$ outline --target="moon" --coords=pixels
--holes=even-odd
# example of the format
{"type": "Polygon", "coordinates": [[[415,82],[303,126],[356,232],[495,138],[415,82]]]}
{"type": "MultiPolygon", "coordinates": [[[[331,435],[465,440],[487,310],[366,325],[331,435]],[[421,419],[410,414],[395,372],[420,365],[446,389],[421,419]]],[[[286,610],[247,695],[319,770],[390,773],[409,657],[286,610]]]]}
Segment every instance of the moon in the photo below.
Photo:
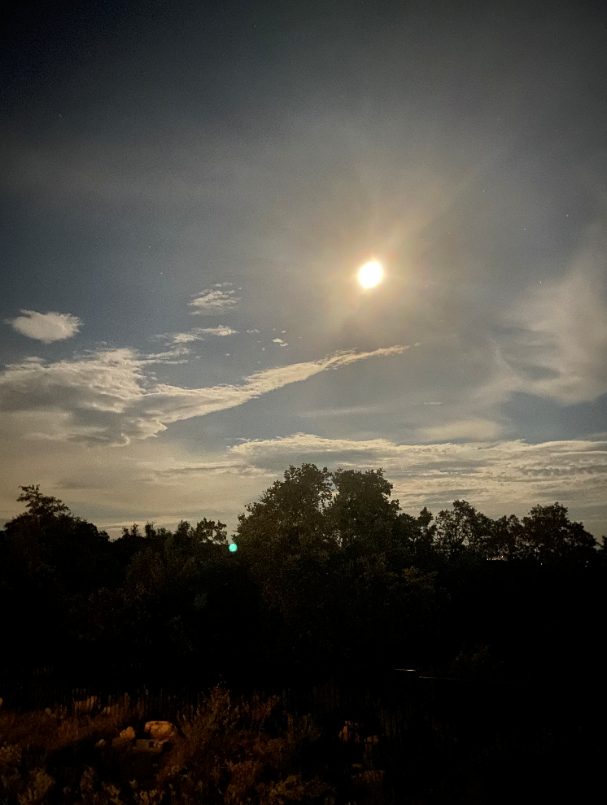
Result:
{"type": "Polygon", "coordinates": [[[371,261],[362,266],[358,274],[358,278],[361,285],[365,288],[370,288],[375,286],[382,280],[383,274],[383,269],[381,265],[378,261],[371,261]]]}

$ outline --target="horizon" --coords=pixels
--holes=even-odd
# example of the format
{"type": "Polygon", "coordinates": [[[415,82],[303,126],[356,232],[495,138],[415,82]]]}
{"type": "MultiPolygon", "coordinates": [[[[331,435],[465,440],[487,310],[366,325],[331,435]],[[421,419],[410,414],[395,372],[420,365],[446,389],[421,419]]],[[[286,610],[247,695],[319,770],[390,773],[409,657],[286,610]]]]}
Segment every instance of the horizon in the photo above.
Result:
{"type": "Polygon", "coordinates": [[[6,458],[0,470],[0,524],[20,513],[18,485],[36,484],[109,533],[147,520],[166,527],[204,517],[225,522],[232,534],[238,515],[292,463],[356,469],[383,468],[403,511],[415,515],[425,506],[435,514],[462,498],[493,518],[559,502],[598,539],[607,532],[607,239],[606,216],[607,50],[602,12],[588,4],[464,3],[293,4],[110,2],[98,8],[41,2],[13,8],[5,23],[0,151],[7,168],[0,176],[4,290],[0,308],[0,433],[6,458]]]}
{"type": "MultiPolygon", "coordinates": [[[[185,522],[194,527],[204,519],[223,527],[231,551],[237,551],[238,525],[241,517],[248,518],[251,512],[250,508],[253,504],[262,503],[265,496],[274,487],[273,483],[254,501],[250,501],[238,515],[233,527],[219,520],[213,521],[209,518],[202,516],[201,520],[188,520],[184,518],[175,521],[159,522],[148,519],[140,522],[130,522],[110,524],[102,524],[92,523],[100,532],[108,534],[110,542],[119,539],[135,526],[138,530],[141,537],[146,537],[145,529],[147,525],[153,528],[163,528],[174,532],[181,523],[185,522]]],[[[461,499],[455,501],[445,509],[430,511],[426,508],[415,513],[403,509],[400,505],[400,501],[392,496],[391,492],[387,491],[387,500],[398,504],[397,511],[412,517],[430,512],[432,522],[436,523],[443,514],[453,512],[457,503],[469,503],[482,517],[488,514],[475,506],[473,502],[461,499]]],[[[512,512],[504,512],[489,517],[490,521],[496,522],[502,517],[507,517],[514,514],[521,523],[526,516],[531,516],[535,507],[531,507],[529,511],[519,514],[512,512]]],[[[579,524],[595,539],[597,549],[601,549],[602,542],[607,540],[607,535],[591,534],[583,521],[579,524]]],[[[390,484],[390,480],[384,477],[382,469],[368,468],[369,472],[378,473],[390,484]]],[[[67,506],[67,512],[70,516],[87,521],[67,506]]],[[[332,495],[334,499],[338,494],[338,490],[331,478],[332,495]]],[[[281,478],[277,479],[281,484],[285,482],[288,474],[286,469],[281,478]]],[[[66,502],[52,496],[51,499],[60,504],[66,502]]],[[[32,487],[22,486],[23,493],[28,492],[32,487]]],[[[321,468],[311,465],[317,469],[328,470],[331,475],[333,470],[326,468],[321,468]]],[[[11,521],[7,520],[0,525],[3,528],[11,521]]],[[[571,521],[570,513],[565,506],[565,512],[571,521]]],[[[365,470],[354,470],[364,475],[365,470]]],[[[554,505],[558,506],[563,505],[554,500],[554,505]]],[[[38,490],[40,494],[44,496],[44,490],[38,490]]],[[[288,469],[302,469],[302,468],[292,467],[288,469]]],[[[495,558],[505,558],[501,556],[495,558]]]]}

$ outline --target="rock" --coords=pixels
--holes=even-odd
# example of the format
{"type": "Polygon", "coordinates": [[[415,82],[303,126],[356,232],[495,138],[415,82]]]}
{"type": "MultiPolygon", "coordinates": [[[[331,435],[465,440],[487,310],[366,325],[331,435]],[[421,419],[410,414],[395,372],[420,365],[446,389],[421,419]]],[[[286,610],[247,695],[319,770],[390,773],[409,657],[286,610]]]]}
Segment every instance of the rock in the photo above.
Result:
{"type": "Polygon", "coordinates": [[[167,721],[150,721],[145,724],[144,729],[144,733],[148,735],[153,739],[160,741],[167,741],[177,737],[177,729],[174,725],[167,721]]]}
{"type": "Polygon", "coordinates": [[[135,740],[136,736],[135,729],[131,726],[130,726],[120,732],[119,735],[112,740],[112,746],[117,747],[124,747],[129,744],[130,744],[135,740]]]}
{"type": "Polygon", "coordinates": [[[166,742],[147,738],[145,739],[137,739],[132,750],[135,752],[140,752],[152,754],[162,754],[165,743],[166,742]]]}
{"type": "Polygon", "coordinates": [[[136,738],[136,734],[134,728],[131,726],[129,726],[123,730],[119,734],[119,738],[123,740],[132,740],[136,738]]]}
{"type": "Polygon", "coordinates": [[[50,707],[46,707],[44,712],[45,712],[46,715],[50,716],[52,715],[52,711],[50,707]]]}
{"type": "Polygon", "coordinates": [[[101,748],[105,746],[106,744],[106,743],[105,739],[101,739],[95,744],[95,748],[101,748]]]}

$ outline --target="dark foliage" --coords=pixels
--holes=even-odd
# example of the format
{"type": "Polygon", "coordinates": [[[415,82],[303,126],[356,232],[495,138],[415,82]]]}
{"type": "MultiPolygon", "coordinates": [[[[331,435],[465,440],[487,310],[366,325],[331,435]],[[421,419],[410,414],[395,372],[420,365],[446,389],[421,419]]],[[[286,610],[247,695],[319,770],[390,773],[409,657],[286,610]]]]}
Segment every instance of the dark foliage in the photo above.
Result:
{"type": "Polygon", "coordinates": [[[535,506],[527,517],[489,518],[461,499],[435,517],[425,509],[416,517],[402,512],[382,471],[327,470],[308,464],[291,468],[240,516],[235,538],[240,550],[230,553],[224,524],[204,519],[194,526],[183,520],[173,532],[146,524],[142,532],[136,524],[114,542],[95,526],[73,515],[60,500],[42,495],[38,486],[21,487],[27,511],[10,521],[0,535],[0,607],[12,616],[4,619],[4,661],[20,668],[62,661],[106,668],[143,662],[160,674],[190,667],[233,677],[267,665],[308,673],[323,667],[416,667],[438,674],[464,677],[522,679],[603,672],[600,648],[607,554],[581,524],[570,521],[565,506],[535,506]]]}

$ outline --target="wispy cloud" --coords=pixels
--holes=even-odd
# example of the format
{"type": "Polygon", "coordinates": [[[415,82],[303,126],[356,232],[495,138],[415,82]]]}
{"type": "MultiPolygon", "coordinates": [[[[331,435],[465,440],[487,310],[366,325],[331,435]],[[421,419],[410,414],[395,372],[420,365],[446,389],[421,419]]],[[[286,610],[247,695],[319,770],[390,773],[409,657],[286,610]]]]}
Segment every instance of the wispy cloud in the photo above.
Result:
{"type": "Polygon", "coordinates": [[[488,419],[476,418],[468,418],[466,419],[419,429],[417,434],[425,441],[446,441],[463,439],[477,441],[485,441],[498,438],[503,430],[501,424],[488,419]]]}
{"type": "Polygon", "coordinates": [[[224,314],[232,310],[236,307],[240,300],[235,290],[224,288],[229,284],[225,283],[203,291],[189,302],[190,312],[193,315],[217,315],[224,314]]]}
{"type": "Polygon", "coordinates": [[[222,460],[203,462],[189,462],[174,466],[150,469],[147,479],[156,482],[171,482],[175,479],[203,475],[233,475],[249,477],[269,477],[273,474],[265,468],[244,464],[240,459],[222,460]]]}
{"type": "Polygon", "coordinates": [[[274,342],[272,343],[276,343],[278,344],[282,347],[284,347],[288,346],[288,343],[282,339],[280,338],[275,338],[271,340],[274,342]]]}
{"type": "Polygon", "coordinates": [[[21,315],[13,319],[6,319],[5,323],[10,324],[15,330],[23,335],[46,343],[50,343],[72,337],[77,333],[82,325],[82,321],[78,317],[67,313],[49,312],[45,314],[29,310],[21,310],[21,315]]]}
{"type": "Polygon", "coordinates": [[[230,335],[237,334],[238,331],[226,326],[216,326],[218,327],[199,328],[200,335],[222,336],[226,336],[230,335]]]}
{"type": "Polygon", "coordinates": [[[527,290],[519,302],[502,320],[504,327],[496,341],[493,379],[480,392],[488,399],[501,400],[518,391],[556,400],[567,405],[593,400],[607,392],[607,294],[604,266],[604,250],[598,242],[584,249],[568,273],[557,280],[545,281],[527,290]]]}
{"type": "Polygon", "coordinates": [[[192,328],[186,332],[170,333],[164,334],[156,337],[157,339],[162,340],[175,345],[184,344],[206,339],[209,336],[221,337],[238,334],[238,331],[226,326],[216,326],[218,327],[198,328],[192,328]]]}
{"type": "Polygon", "coordinates": [[[129,349],[98,352],[86,357],[49,363],[36,359],[8,366],[0,376],[0,409],[7,411],[53,411],[62,413],[61,423],[53,433],[53,438],[74,439],[91,443],[126,444],[133,439],[145,439],[165,430],[170,423],[231,408],[292,383],[305,380],[321,372],[342,367],[368,358],[399,355],[407,348],[401,345],[362,353],[349,351],[339,352],[320,360],[288,365],[262,371],[245,378],[241,385],[223,385],[191,389],[155,382],[154,377],[146,372],[145,365],[177,361],[184,348],[160,354],[143,356],[129,349]]]}
{"type": "Polygon", "coordinates": [[[361,416],[375,415],[385,412],[386,404],[376,404],[374,405],[365,405],[316,409],[307,410],[299,413],[300,417],[306,419],[323,418],[328,417],[361,416]]]}
{"type": "Polygon", "coordinates": [[[299,433],[288,437],[244,442],[229,449],[227,457],[230,461],[241,460],[243,467],[262,469],[280,474],[290,463],[312,462],[334,468],[338,466],[361,469],[382,467],[388,479],[394,483],[394,494],[407,509],[415,509],[424,505],[443,506],[458,497],[466,497],[477,504],[488,503],[494,506],[526,506],[558,500],[581,507],[603,504],[607,471],[607,441],[574,440],[527,444],[523,440],[423,445],[398,444],[386,439],[361,440],[324,438],[311,434],[299,433]]]}

